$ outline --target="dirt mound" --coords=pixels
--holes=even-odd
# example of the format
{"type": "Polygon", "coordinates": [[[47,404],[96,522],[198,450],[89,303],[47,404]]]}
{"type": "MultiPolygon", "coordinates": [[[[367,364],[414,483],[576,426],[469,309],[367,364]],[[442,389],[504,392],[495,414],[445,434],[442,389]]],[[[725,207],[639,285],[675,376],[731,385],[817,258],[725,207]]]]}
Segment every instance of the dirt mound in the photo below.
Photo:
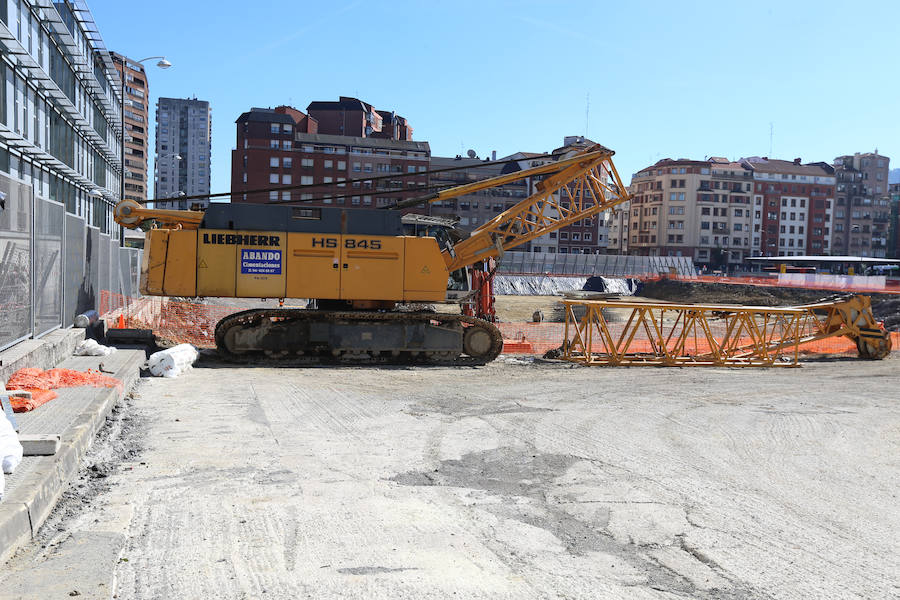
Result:
{"type": "Polygon", "coordinates": [[[785,306],[815,302],[833,296],[833,292],[825,290],[813,290],[800,288],[768,287],[738,284],[725,284],[668,280],[645,281],[641,295],[645,297],[671,302],[754,305],[759,306],[785,306]]]}
{"type": "MultiPolygon", "coordinates": [[[[829,290],[818,290],[802,288],[757,286],[738,284],[725,284],[668,280],[645,281],[641,296],[669,302],[723,304],[734,304],[764,306],[788,306],[806,304],[841,296],[848,294],[829,290]]],[[[892,331],[900,331],[900,296],[889,294],[867,294],[871,298],[873,314],[878,320],[883,321],[886,329],[892,331]]]]}

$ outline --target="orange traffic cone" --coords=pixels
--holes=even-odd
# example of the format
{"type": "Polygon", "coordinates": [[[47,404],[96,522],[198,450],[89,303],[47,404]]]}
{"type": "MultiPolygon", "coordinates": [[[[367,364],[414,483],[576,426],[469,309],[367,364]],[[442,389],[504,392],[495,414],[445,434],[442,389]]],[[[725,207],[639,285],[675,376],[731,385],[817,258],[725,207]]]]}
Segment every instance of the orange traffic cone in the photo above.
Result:
{"type": "Polygon", "coordinates": [[[124,329],[126,326],[124,317],[121,313],[118,318],[116,328],[120,329],[124,329]]]}

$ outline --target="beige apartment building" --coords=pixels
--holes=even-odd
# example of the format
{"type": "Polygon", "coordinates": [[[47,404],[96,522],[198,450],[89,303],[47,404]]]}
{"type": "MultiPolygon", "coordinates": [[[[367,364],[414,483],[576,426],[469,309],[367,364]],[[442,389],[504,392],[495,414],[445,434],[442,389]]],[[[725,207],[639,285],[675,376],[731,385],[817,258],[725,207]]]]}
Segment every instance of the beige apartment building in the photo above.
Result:
{"type": "Polygon", "coordinates": [[[713,269],[733,268],[751,254],[751,214],[752,174],[740,164],[717,158],[702,161],[683,159],[664,159],[634,174],[631,186],[634,197],[630,204],[627,222],[614,222],[610,229],[610,249],[622,251],[627,239],[627,254],[658,256],[690,256],[696,264],[713,269]]]}

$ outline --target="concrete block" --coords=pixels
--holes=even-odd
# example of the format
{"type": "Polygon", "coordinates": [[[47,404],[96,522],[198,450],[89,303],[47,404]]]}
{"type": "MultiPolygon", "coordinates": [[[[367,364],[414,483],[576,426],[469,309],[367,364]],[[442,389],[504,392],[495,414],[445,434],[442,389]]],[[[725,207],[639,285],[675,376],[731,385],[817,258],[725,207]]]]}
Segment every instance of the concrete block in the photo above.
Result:
{"type": "Polygon", "coordinates": [[[51,434],[24,434],[18,436],[24,452],[24,456],[48,456],[56,454],[60,446],[60,436],[51,434]]]}
{"type": "Polygon", "coordinates": [[[66,482],[60,478],[60,473],[55,462],[55,457],[45,457],[38,459],[42,462],[7,494],[3,502],[20,503],[26,505],[33,533],[37,530],[51,512],[63,490],[66,482]]]}
{"type": "Polygon", "coordinates": [[[32,539],[32,530],[27,505],[21,502],[12,502],[5,499],[0,505],[0,564],[5,563],[20,545],[24,544],[32,539]]]}

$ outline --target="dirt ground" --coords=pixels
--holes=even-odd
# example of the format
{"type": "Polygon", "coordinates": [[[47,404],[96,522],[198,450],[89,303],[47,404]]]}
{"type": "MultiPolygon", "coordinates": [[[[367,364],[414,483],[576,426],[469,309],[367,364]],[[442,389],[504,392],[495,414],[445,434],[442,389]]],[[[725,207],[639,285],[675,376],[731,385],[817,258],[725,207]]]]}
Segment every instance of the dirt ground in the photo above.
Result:
{"type": "Polygon", "coordinates": [[[138,425],[101,439],[61,510],[30,551],[22,553],[0,571],[0,598],[206,598],[569,599],[720,600],[835,598],[884,599],[900,596],[900,502],[900,410],[896,401],[897,359],[813,361],[797,369],[593,368],[507,357],[480,368],[240,368],[211,361],[176,379],[146,379],[114,419],[138,425]]]}

